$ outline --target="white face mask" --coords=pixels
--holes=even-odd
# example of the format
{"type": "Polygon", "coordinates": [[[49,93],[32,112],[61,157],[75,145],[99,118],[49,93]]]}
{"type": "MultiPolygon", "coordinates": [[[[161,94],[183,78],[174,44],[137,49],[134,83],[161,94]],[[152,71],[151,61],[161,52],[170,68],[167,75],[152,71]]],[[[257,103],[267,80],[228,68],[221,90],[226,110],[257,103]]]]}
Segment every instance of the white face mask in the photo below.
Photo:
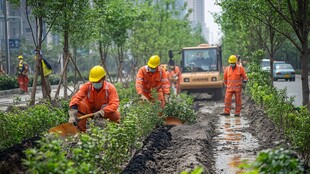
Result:
{"type": "Polygon", "coordinates": [[[230,64],[230,65],[233,69],[236,65],[235,62],[234,64],[230,64]]]}
{"type": "Polygon", "coordinates": [[[92,83],[93,87],[96,89],[100,89],[102,86],[102,82],[98,82],[100,83],[92,83]]]}
{"type": "Polygon", "coordinates": [[[152,68],[148,67],[148,70],[152,73],[156,72],[156,68],[152,68]]]}

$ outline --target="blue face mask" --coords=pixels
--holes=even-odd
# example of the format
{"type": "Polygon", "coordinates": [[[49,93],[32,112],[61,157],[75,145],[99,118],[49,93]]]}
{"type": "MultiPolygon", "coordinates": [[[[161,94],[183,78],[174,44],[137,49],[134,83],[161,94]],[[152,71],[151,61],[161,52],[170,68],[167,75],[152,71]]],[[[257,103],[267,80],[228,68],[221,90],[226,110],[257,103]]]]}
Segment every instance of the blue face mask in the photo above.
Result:
{"type": "Polygon", "coordinates": [[[153,73],[156,72],[156,68],[152,68],[148,67],[148,70],[153,73]]]}
{"type": "Polygon", "coordinates": [[[93,87],[96,89],[100,89],[102,86],[102,82],[98,82],[100,83],[92,83],[93,87]]]}

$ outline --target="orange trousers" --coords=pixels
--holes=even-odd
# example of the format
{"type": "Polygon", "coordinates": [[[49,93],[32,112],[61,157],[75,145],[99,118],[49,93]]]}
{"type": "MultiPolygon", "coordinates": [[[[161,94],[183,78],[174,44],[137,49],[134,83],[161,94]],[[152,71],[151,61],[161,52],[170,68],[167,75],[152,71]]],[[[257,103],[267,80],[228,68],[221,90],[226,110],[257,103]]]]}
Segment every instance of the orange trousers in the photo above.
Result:
{"type": "MultiPolygon", "coordinates": [[[[84,115],[92,113],[97,112],[97,110],[94,110],[90,104],[84,100],[79,103],[78,110],[79,112],[77,116],[79,117],[84,115]]],[[[114,112],[105,114],[104,113],[104,118],[106,119],[110,119],[108,120],[119,123],[120,119],[120,113],[117,111],[114,112]]],[[[86,119],[79,120],[78,125],[79,129],[84,132],[86,131],[86,127],[87,119],[85,118],[86,119]]]]}
{"type": "Polygon", "coordinates": [[[241,91],[226,91],[225,97],[225,101],[224,105],[225,103],[224,113],[228,113],[229,114],[231,109],[232,99],[233,94],[235,97],[235,114],[240,114],[242,106],[241,95],[241,91]]]}
{"type": "Polygon", "coordinates": [[[26,76],[22,75],[18,75],[17,79],[19,86],[20,90],[24,92],[28,92],[28,88],[29,78],[26,76]]]}

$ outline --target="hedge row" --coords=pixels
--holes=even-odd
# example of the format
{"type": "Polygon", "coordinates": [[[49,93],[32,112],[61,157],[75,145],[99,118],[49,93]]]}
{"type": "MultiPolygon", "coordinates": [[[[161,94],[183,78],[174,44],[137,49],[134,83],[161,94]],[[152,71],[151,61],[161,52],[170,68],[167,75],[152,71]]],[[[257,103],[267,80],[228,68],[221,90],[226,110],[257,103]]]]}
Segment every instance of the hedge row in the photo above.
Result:
{"type": "Polygon", "coordinates": [[[253,59],[253,63],[249,67],[249,74],[248,72],[249,81],[247,85],[248,92],[256,103],[260,106],[264,108],[268,116],[277,126],[279,128],[284,131],[284,134],[286,138],[290,143],[294,149],[298,151],[302,156],[306,163],[310,161],[310,114],[308,109],[304,106],[296,107],[292,104],[294,99],[287,97],[286,90],[278,90],[272,85],[270,80],[269,73],[261,70],[258,62],[256,62],[253,59]]]}

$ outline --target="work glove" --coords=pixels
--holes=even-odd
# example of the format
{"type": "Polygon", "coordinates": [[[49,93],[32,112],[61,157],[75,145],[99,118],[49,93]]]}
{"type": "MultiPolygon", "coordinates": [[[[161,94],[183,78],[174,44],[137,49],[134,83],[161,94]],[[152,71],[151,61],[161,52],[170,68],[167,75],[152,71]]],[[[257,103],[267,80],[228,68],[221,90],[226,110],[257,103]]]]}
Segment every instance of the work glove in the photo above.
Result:
{"type": "Polygon", "coordinates": [[[247,81],[248,80],[243,80],[242,87],[244,89],[245,89],[247,81]]]}
{"type": "Polygon", "coordinates": [[[102,117],[103,119],[104,115],[104,112],[101,108],[100,110],[94,113],[94,119],[96,119],[102,117]]]}
{"type": "Polygon", "coordinates": [[[148,101],[147,97],[146,97],[142,94],[140,94],[140,99],[143,101],[148,101]]]}
{"type": "Polygon", "coordinates": [[[68,113],[69,115],[69,121],[67,122],[72,123],[75,125],[78,123],[78,119],[77,116],[78,110],[76,109],[69,109],[68,113]]]}
{"type": "Polygon", "coordinates": [[[170,95],[169,94],[165,94],[164,97],[166,103],[170,103],[169,102],[170,95]]]}

